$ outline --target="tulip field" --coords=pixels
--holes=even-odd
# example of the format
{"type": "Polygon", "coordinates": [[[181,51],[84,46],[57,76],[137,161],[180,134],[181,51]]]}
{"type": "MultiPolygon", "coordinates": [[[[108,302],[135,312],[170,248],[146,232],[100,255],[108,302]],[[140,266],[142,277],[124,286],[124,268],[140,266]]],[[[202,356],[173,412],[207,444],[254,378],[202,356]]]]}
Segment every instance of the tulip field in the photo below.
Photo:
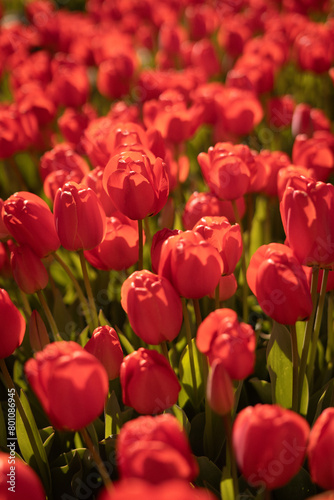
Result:
{"type": "Polygon", "coordinates": [[[334,500],[334,1],[327,0],[0,0],[0,499],[37,500],[297,500],[334,500]]]}

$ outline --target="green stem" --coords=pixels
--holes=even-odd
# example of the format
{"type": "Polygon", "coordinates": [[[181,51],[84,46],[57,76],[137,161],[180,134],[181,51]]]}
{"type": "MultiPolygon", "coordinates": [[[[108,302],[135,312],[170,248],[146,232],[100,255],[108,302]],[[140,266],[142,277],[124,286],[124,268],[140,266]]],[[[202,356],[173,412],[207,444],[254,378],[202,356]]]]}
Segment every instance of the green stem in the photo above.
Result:
{"type": "Polygon", "coordinates": [[[317,288],[319,272],[319,267],[312,267],[311,291],[311,295],[313,306],[312,312],[310,317],[306,324],[303,344],[300,365],[298,383],[299,391],[298,406],[300,410],[300,408],[302,391],[306,369],[307,362],[309,351],[309,346],[312,334],[315,315],[317,304],[317,288]]]}
{"type": "Polygon", "coordinates": [[[92,290],[90,282],[88,275],[87,266],[83,251],[84,250],[79,250],[79,254],[85,287],[88,299],[89,308],[92,319],[94,329],[98,327],[99,323],[96,308],[92,290]]]}
{"type": "MultiPolygon", "coordinates": [[[[205,453],[212,461],[216,458],[214,455],[214,446],[213,423],[213,415],[212,410],[208,402],[208,398],[205,398],[205,417],[204,440],[204,447],[205,453]]],[[[204,387],[207,387],[208,372],[209,370],[207,357],[205,355],[201,355],[202,361],[203,379],[204,387]]]]}
{"type": "Polygon", "coordinates": [[[230,475],[233,481],[234,495],[235,499],[239,498],[239,489],[238,484],[237,469],[236,460],[233,448],[232,439],[232,423],[231,414],[229,413],[222,417],[225,431],[226,439],[226,463],[228,467],[229,465],[230,475]]]}
{"type": "Polygon", "coordinates": [[[309,361],[307,367],[307,373],[309,382],[311,383],[313,378],[314,369],[317,347],[322,319],[324,306],[325,302],[327,282],[328,279],[329,269],[325,269],[323,272],[323,276],[319,300],[314,329],[312,341],[309,361]]]}
{"type": "Polygon", "coordinates": [[[147,243],[150,249],[152,242],[152,237],[149,223],[149,219],[147,216],[144,220],[145,233],[146,239],[146,245],[147,243]]]}
{"type": "Polygon", "coordinates": [[[79,298],[84,316],[85,316],[86,323],[89,324],[92,320],[91,316],[89,312],[89,305],[85,296],[78,282],[73,273],[69,267],[66,263],[58,254],[54,253],[53,255],[55,259],[61,266],[65,271],[71,280],[73,284],[79,298]]]}
{"type": "Polygon", "coordinates": [[[193,348],[191,328],[190,324],[188,311],[186,302],[186,298],[182,298],[183,314],[187,341],[189,352],[189,356],[191,372],[193,386],[194,392],[195,400],[197,400],[197,384],[195,367],[194,356],[194,352],[193,348]]]}
{"type": "Polygon", "coordinates": [[[138,266],[138,271],[142,270],[143,268],[143,222],[140,218],[140,220],[138,220],[138,239],[139,247],[138,266]]]}
{"type": "Polygon", "coordinates": [[[164,341],[160,343],[162,354],[165,356],[169,363],[169,357],[167,343],[168,342],[164,341]]]}
{"type": "Polygon", "coordinates": [[[193,299],[194,310],[195,312],[196,322],[197,328],[199,327],[202,322],[202,318],[200,309],[199,300],[200,299],[193,299]]]}
{"type": "Polygon", "coordinates": [[[48,305],[43,293],[42,290],[38,290],[40,291],[37,291],[37,295],[45,314],[48,320],[51,330],[53,338],[53,341],[61,341],[62,339],[60,335],[59,334],[58,328],[51,312],[48,305]]]}
{"type": "Polygon", "coordinates": [[[82,436],[87,446],[98,469],[104,484],[107,489],[111,490],[113,486],[108,473],[102,460],[98,451],[95,447],[92,441],[86,428],[83,428],[81,431],[82,436]]]}
{"type": "Polygon", "coordinates": [[[215,309],[219,309],[220,307],[220,285],[219,282],[215,290],[215,309]]]}
{"type": "Polygon", "coordinates": [[[20,289],[19,290],[20,295],[23,305],[24,312],[27,320],[29,320],[30,316],[31,316],[32,312],[29,302],[25,293],[20,289]]]}
{"type": "Polygon", "coordinates": [[[243,279],[243,318],[244,322],[248,323],[248,286],[246,276],[246,271],[247,267],[246,265],[245,242],[243,228],[239,212],[238,207],[235,200],[232,200],[232,204],[235,217],[236,221],[239,225],[242,237],[243,247],[242,249],[241,264],[243,279]]]}
{"type": "Polygon", "coordinates": [[[292,410],[298,413],[298,400],[299,396],[298,381],[299,361],[298,348],[297,340],[296,325],[294,324],[290,326],[291,339],[292,359],[293,378],[292,389],[292,410]]]}
{"type": "Polygon", "coordinates": [[[328,364],[333,364],[334,352],[334,326],[333,322],[334,302],[334,291],[332,290],[329,295],[328,300],[328,304],[327,327],[327,342],[325,358],[328,364]]]}

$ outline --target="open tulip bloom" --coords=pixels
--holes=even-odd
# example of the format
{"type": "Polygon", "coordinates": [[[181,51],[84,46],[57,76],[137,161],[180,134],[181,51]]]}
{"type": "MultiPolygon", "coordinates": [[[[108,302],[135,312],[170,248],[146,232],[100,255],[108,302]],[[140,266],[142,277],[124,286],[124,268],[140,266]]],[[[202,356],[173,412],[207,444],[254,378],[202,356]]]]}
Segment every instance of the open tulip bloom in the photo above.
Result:
{"type": "Polygon", "coordinates": [[[163,500],[327,500],[334,496],[334,42],[333,2],[326,0],[282,0],[196,1],[32,0],[21,2],[0,1],[0,381],[0,499],[39,500],[140,500],[148,498],[163,500]]]}

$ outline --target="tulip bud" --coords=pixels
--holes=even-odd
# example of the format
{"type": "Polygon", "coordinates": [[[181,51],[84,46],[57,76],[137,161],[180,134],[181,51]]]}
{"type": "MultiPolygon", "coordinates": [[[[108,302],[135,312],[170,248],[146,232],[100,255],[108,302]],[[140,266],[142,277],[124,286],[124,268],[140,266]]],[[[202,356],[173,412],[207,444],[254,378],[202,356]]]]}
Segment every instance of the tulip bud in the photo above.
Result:
{"type": "Polygon", "coordinates": [[[13,246],[11,250],[11,267],[14,278],[20,289],[27,294],[32,294],[47,287],[49,276],[48,278],[48,273],[40,258],[33,252],[29,246],[25,245],[18,246],[20,247],[13,246]]]}
{"type": "Polygon", "coordinates": [[[232,411],[234,401],[234,392],[231,378],[225,368],[223,362],[217,359],[213,363],[207,381],[207,398],[210,406],[218,415],[225,415],[232,411]]]}
{"type": "Polygon", "coordinates": [[[308,447],[308,461],[312,480],[322,488],[326,490],[334,490],[334,477],[333,473],[334,467],[334,457],[333,453],[334,445],[334,408],[326,408],[317,419],[311,430],[308,447]]]}
{"type": "Polygon", "coordinates": [[[145,414],[153,414],[160,413],[177,402],[179,392],[181,388],[178,380],[167,359],[156,351],[140,348],[138,350],[125,357],[121,366],[120,373],[120,378],[124,404],[133,407],[138,413],[145,414]]]}
{"type": "Polygon", "coordinates": [[[1,320],[0,329],[0,359],[5,358],[13,354],[16,348],[20,346],[24,337],[26,324],[22,315],[13,303],[5,290],[0,288],[0,316],[1,320]]]}
{"type": "Polygon", "coordinates": [[[105,368],[108,374],[109,380],[113,380],[119,376],[120,366],[123,360],[123,351],[117,334],[115,330],[109,326],[105,325],[97,328],[93,331],[92,336],[88,341],[84,347],[85,350],[97,358],[105,368]]]}
{"type": "Polygon", "coordinates": [[[0,498],[4,499],[11,498],[11,495],[19,500],[45,500],[46,496],[41,481],[35,471],[22,460],[16,456],[8,453],[0,452],[0,498]]]}
{"type": "Polygon", "coordinates": [[[55,224],[58,235],[62,245],[66,249],[75,251],[80,249],[89,250],[99,245],[105,236],[106,226],[106,218],[105,213],[96,193],[82,184],[77,184],[74,182],[69,182],[58,190],[54,202],[54,208],[55,224]]]}
{"type": "Polygon", "coordinates": [[[35,351],[41,351],[46,345],[50,343],[49,337],[44,323],[39,313],[35,309],[31,315],[29,321],[29,336],[31,348],[35,351]]]}
{"type": "Polygon", "coordinates": [[[117,443],[117,456],[121,479],[139,478],[151,483],[159,483],[173,479],[182,479],[190,482],[198,475],[198,465],[192,454],[187,438],[179,423],[175,417],[169,414],[154,416],[142,416],[125,424],[120,431],[117,443]]]}

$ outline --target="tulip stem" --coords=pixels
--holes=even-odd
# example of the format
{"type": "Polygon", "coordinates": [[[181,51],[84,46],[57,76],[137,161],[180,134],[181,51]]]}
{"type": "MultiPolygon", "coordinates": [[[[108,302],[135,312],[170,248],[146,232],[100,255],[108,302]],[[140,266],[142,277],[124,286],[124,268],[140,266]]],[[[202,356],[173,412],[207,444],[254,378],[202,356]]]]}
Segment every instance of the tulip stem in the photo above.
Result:
{"type": "Polygon", "coordinates": [[[79,250],[78,252],[79,254],[82,271],[85,287],[88,299],[89,308],[92,320],[93,326],[94,329],[98,327],[99,323],[94,299],[92,290],[90,282],[88,275],[87,266],[83,251],[84,250],[79,250]]]}
{"type": "Polygon", "coordinates": [[[86,428],[83,428],[81,431],[82,436],[87,446],[98,469],[104,484],[107,489],[111,490],[112,486],[112,482],[98,451],[95,447],[92,441],[86,428]]]}
{"type": "Polygon", "coordinates": [[[186,335],[187,343],[188,344],[189,356],[191,372],[193,387],[195,400],[197,400],[197,384],[195,366],[194,357],[194,353],[192,339],[191,329],[186,301],[186,299],[182,298],[183,315],[186,335]]]}
{"type": "Polygon", "coordinates": [[[317,288],[319,272],[319,267],[312,267],[311,291],[311,295],[313,306],[312,312],[310,317],[306,324],[305,332],[300,364],[298,384],[299,392],[298,406],[300,410],[302,391],[303,385],[309,351],[309,346],[312,334],[315,315],[317,303],[317,288]]]}
{"type": "MultiPolygon", "coordinates": [[[[204,440],[204,449],[208,457],[212,460],[216,458],[214,455],[214,448],[213,425],[213,417],[212,410],[209,404],[207,396],[205,399],[205,417],[204,440]]],[[[205,389],[207,386],[208,375],[209,369],[207,356],[201,355],[202,360],[203,378],[203,382],[205,389]]]]}
{"type": "Polygon", "coordinates": [[[325,358],[327,363],[329,364],[333,364],[334,350],[334,326],[333,321],[334,299],[334,294],[333,290],[331,290],[328,299],[328,306],[327,335],[327,342],[325,358]]]}
{"type": "Polygon", "coordinates": [[[88,313],[89,309],[89,305],[85,296],[80,286],[73,273],[69,267],[66,263],[58,254],[54,253],[53,254],[53,255],[55,259],[63,268],[71,280],[75,288],[81,304],[83,314],[84,314],[87,324],[89,324],[91,320],[91,316],[88,313]]]}
{"type": "Polygon", "coordinates": [[[138,222],[138,240],[139,248],[138,265],[138,269],[139,271],[143,269],[143,223],[142,219],[139,219],[138,222]]]}
{"type": "Polygon", "coordinates": [[[220,307],[220,284],[219,282],[215,290],[215,309],[219,309],[220,307]]]}
{"type": "Polygon", "coordinates": [[[53,341],[61,341],[62,339],[60,335],[59,336],[58,328],[46,300],[42,291],[43,290],[38,290],[36,293],[46,316],[48,320],[50,328],[52,333],[53,341]]]}
{"type": "Polygon", "coordinates": [[[226,439],[226,464],[229,469],[233,481],[234,495],[235,499],[239,498],[239,490],[237,474],[237,469],[236,460],[233,448],[232,437],[232,429],[231,414],[229,413],[222,416],[225,431],[226,439]]]}
{"type": "Polygon", "coordinates": [[[243,228],[237,204],[235,200],[232,200],[232,205],[236,221],[240,228],[241,233],[242,237],[242,243],[243,243],[242,247],[241,264],[243,279],[243,301],[242,299],[243,305],[243,318],[244,322],[248,323],[248,286],[246,276],[246,262],[245,245],[243,228]]]}
{"type": "Polygon", "coordinates": [[[200,309],[199,300],[197,299],[193,299],[194,310],[195,312],[196,322],[197,328],[199,327],[202,322],[202,318],[200,309]]]}
{"type": "Polygon", "coordinates": [[[164,341],[160,343],[162,354],[165,356],[169,363],[169,357],[167,343],[168,342],[164,341]]]}
{"type": "Polygon", "coordinates": [[[307,367],[307,372],[308,378],[310,385],[312,382],[316,355],[321,323],[322,319],[325,301],[326,293],[327,281],[328,279],[329,269],[325,269],[323,272],[323,275],[319,300],[315,322],[315,326],[314,328],[310,354],[309,361],[307,367]]]}
{"type": "Polygon", "coordinates": [[[290,326],[291,341],[292,357],[293,383],[292,384],[292,410],[298,413],[298,393],[299,395],[298,382],[299,361],[298,348],[297,340],[296,325],[294,324],[290,326]]]}

